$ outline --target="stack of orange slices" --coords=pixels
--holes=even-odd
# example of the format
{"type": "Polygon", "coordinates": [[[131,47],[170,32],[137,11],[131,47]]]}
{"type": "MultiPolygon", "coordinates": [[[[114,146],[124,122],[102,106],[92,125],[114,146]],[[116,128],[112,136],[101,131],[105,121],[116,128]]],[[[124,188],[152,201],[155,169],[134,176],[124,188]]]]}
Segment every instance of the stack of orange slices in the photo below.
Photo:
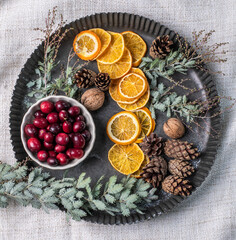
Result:
{"type": "Polygon", "coordinates": [[[140,173],[143,166],[143,161],[147,162],[148,158],[144,155],[137,143],[142,142],[143,138],[153,132],[155,127],[155,123],[152,118],[149,110],[145,106],[144,108],[138,109],[132,112],[130,111],[123,111],[118,113],[111,117],[107,124],[107,134],[111,141],[112,141],[116,144],[109,150],[108,158],[112,166],[118,171],[126,175],[133,174],[134,177],[138,177],[140,173]]]}

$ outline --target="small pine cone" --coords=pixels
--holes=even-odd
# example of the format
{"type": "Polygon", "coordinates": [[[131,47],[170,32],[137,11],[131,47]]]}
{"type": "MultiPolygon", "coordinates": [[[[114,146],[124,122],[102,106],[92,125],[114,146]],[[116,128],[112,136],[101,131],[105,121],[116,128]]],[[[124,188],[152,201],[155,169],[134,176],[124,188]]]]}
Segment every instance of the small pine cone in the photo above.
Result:
{"type": "Polygon", "coordinates": [[[168,162],[168,168],[170,173],[177,176],[182,177],[184,178],[189,176],[194,172],[194,168],[193,167],[190,163],[190,162],[185,160],[181,160],[173,159],[168,162]]]}
{"type": "Polygon", "coordinates": [[[94,79],[96,75],[96,73],[90,70],[85,69],[81,69],[83,70],[80,70],[76,72],[74,77],[78,87],[81,88],[87,88],[93,85],[94,83],[94,79]]]}
{"type": "Polygon", "coordinates": [[[161,155],[163,151],[164,145],[164,143],[162,137],[158,137],[155,133],[151,133],[150,136],[146,137],[148,136],[145,137],[142,143],[140,143],[140,146],[145,155],[148,155],[148,157],[157,156],[161,155]]]}
{"type": "Polygon", "coordinates": [[[110,82],[111,82],[110,77],[107,73],[99,73],[96,77],[94,81],[96,87],[100,89],[101,91],[105,91],[108,90],[110,82]]]}
{"type": "Polygon", "coordinates": [[[154,157],[143,169],[143,171],[140,175],[145,181],[151,183],[154,188],[157,188],[161,182],[165,177],[167,173],[167,163],[164,158],[163,158],[159,156],[158,157],[154,157]]]}
{"type": "Polygon", "coordinates": [[[164,149],[165,153],[168,157],[173,158],[180,160],[192,160],[197,158],[200,154],[197,148],[193,148],[193,143],[188,143],[186,140],[185,142],[178,140],[168,140],[165,145],[164,149]]]}
{"type": "Polygon", "coordinates": [[[165,192],[170,193],[176,195],[184,196],[188,196],[191,194],[192,186],[189,181],[190,180],[187,180],[178,176],[170,175],[167,177],[166,177],[162,183],[162,188],[165,192]]]}
{"type": "Polygon", "coordinates": [[[170,53],[171,49],[173,46],[173,41],[169,40],[169,35],[165,35],[163,36],[159,36],[153,41],[149,52],[150,56],[154,59],[159,58],[159,59],[163,59],[170,53]]]}

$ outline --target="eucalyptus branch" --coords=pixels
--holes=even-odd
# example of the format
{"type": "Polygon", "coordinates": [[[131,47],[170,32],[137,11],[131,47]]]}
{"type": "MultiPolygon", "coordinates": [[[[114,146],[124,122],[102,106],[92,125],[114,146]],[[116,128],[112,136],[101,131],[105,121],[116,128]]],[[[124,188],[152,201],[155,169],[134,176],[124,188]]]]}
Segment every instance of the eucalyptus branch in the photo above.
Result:
{"type": "Polygon", "coordinates": [[[0,207],[4,208],[8,206],[10,198],[24,206],[30,205],[35,208],[42,208],[47,212],[51,209],[57,209],[59,205],[63,206],[67,213],[67,217],[71,217],[75,220],[78,220],[92,213],[92,211],[105,211],[111,215],[120,214],[125,216],[129,216],[133,212],[143,213],[143,209],[142,205],[147,202],[155,201],[158,197],[154,194],[156,189],[151,188],[150,184],[145,182],[141,179],[138,180],[134,178],[125,177],[119,182],[117,181],[117,177],[113,176],[104,184],[102,183],[103,177],[99,179],[93,188],[91,188],[91,177],[85,177],[85,173],[81,174],[78,179],[64,177],[63,179],[59,180],[50,177],[49,173],[44,173],[41,168],[30,169],[30,173],[28,175],[29,169],[26,164],[11,166],[0,162],[0,207]]]}

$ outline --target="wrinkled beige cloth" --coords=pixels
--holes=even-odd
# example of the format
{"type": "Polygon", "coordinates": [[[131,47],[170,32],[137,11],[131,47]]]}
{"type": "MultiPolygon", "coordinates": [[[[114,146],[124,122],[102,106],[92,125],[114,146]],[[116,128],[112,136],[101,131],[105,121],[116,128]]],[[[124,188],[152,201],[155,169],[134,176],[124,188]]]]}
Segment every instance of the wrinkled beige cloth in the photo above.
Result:
{"type": "MultiPolygon", "coordinates": [[[[215,76],[218,90],[220,94],[235,96],[236,92],[235,78],[236,74],[236,34],[235,30],[236,22],[236,0],[225,0],[140,0],[54,0],[0,0],[0,128],[1,132],[0,151],[0,159],[10,164],[14,164],[14,156],[10,140],[9,125],[9,109],[13,88],[18,75],[26,60],[39,43],[35,40],[39,35],[31,29],[43,25],[49,9],[56,5],[65,18],[69,22],[81,17],[98,12],[127,12],[142,15],[160,22],[190,39],[192,31],[204,29],[208,30],[215,29],[216,33],[212,36],[212,42],[220,42],[229,41],[228,50],[228,62],[220,65],[215,64],[213,69],[225,72],[225,76],[215,76]]],[[[0,240],[11,240],[15,239],[22,240],[37,239],[41,240],[54,239],[58,240],[93,239],[100,240],[104,239],[145,240],[159,239],[192,240],[236,240],[236,234],[236,147],[236,113],[235,109],[223,115],[223,140],[218,152],[216,160],[212,170],[202,187],[180,206],[170,213],[143,223],[122,226],[107,226],[88,223],[84,221],[78,222],[71,220],[67,222],[64,212],[58,211],[52,211],[48,215],[42,210],[37,210],[30,207],[21,207],[12,202],[7,209],[0,209],[0,240]]]]}

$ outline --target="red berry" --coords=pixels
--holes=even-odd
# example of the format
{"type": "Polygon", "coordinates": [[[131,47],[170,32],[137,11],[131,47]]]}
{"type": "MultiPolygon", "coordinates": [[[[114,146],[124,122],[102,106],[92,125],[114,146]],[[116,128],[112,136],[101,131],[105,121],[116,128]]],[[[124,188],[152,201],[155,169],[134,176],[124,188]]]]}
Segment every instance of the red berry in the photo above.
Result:
{"type": "Polygon", "coordinates": [[[90,134],[89,130],[85,129],[87,130],[85,130],[81,133],[84,138],[85,138],[86,142],[90,141],[91,137],[91,132],[90,134]]]}
{"type": "Polygon", "coordinates": [[[47,114],[51,112],[52,112],[52,111],[54,108],[54,104],[52,102],[48,101],[43,101],[43,103],[42,101],[40,105],[40,109],[43,113],[47,113],[47,114]]]}
{"type": "Polygon", "coordinates": [[[50,157],[47,159],[47,163],[52,166],[57,166],[59,164],[57,159],[54,157],[50,157]]]}
{"type": "Polygon", "coordinates": [[[56,143],[60,145],[67,145],[69,142],[69,136],[65,133],[59,133],[56,137],[56,143]]]}
{"type": "Polygon", "coordinates": [[[79,159],[83,157],[84,153],[85,152],[81,149],[72,149],[74,148],[70,149],[70,155],[72,159],[79,159]]]}
{"type": "Polygon", "coordinates": [[[56,123],[54,123],[50,125],[49,130],[49,131],[55,135],[61,132],[61,128],[60,124],[56,123]]]}
{"type": "Polygon", "coordinates": [[[70,107],[71,106],[70,103],[60,100],[56,102],[55,105],[56,111],[59,112],[62,110],[68,110],[70,107]]]}
{"type": "Polygon", "coordinates": [[[77,122],[76,121],[73,125],[73,132],[80,132],[84,130],[86,126],[85,122],[81,121],[77,122]]]}
{"type": "Polygon", "coordinates": [[[48,159],[49,155],[47,151],[43,150],[42,150],[38,152],[37,155],[39,161],[44,162],[48,159]]]}
{"type": "Polygon", "coordinates": [[[70,147],[66,152],[66,155],[72,160],[74,158],[72,158],[70,153],[71,149],[70,147]]]}
{"type": "Polygon", "coordinates": [[[37,137],[38,133],[38,129],[32,124],[27,124],[24,128],[24,130],[25,134],[29,137],[37,137]]]}
{"type": "Polygon", "coordinates": [[[34,126],[38,128],[45,129],[43,128],[47,128],[48,124],[48,121],[44,118],[35,118],[33,121],[34,126]]]}
{"type": "Polygon", "coordinates": [[[68,112],[64,110],[61,110],[59,113],[59,118],[61,122],[63,122],[67,120],[69,115],[68,116],[68,112]]]}
{"type": "Polygon", "coordinates": [[[54,145],[51,143],[45,142],[43,143],[45,148],[48,150],[53,150],[54,149],[54,145]]]}
{"type": "Polygon", "coordinates": [[[75,121],[79,122],[77,121],[81,121],[85,122],[85,117],[83,115],[79,115],[75,118],[75,121]]]}
{"type": "Polygon", "coordinates": [[[57,153],[53,151],[50,151],[48,152],[50,157],[55,157],[56,158],[57,153]]]}
{"type": "Polygon", "coordinates": [[[44,141],[48,143],[52,143],[54,141],[54,137],[52,133],[50,132],[46,132],[48,133],[45,133],[44,137],[44,141]]]}
{"type": "Polygon", "coordinates": [[[68,112],[70,116],[75,117],[79,115],[80,113],[80,108],[77,106],[73,106],[69,108],[68,112]]]}
{"type": "Polygon", "coordinates": [[[57,144],[54,149],[56,153],[57,151],[57,153],[64,152],[66,150],[66,146],[61,145],[57,144]]]}
{"type": "Polygon", "coordinates": [[[58,122],[59,119],[58,114],[57,112],[52,112],[47,115],[47,119],[49,123],[54,123],[58,122]]]}
{"type": "Polygon", "coordinates": [[[72,138],[74,148],[79,149],[80,149],[84,148],[85,144],[85,140],[83,136],[81,134],[77,133],[76,132],[72,138]]]}
{"type": "Polygon", "coordinates": [[[45,118],[46,116],[41,110],[37,110],[34,114],[34,117],[37,118],[45,118]]]}
{"type": "Polygon", "coordinates": [[[28,147],[31,152],[39,152],[37,151],[41,150],[41,144],[39,140],[40,139],[34,138],[30,138],[29,140],[28,138],[27,145],[28,147]]]}
{"type": "Polygon", "coordinates": [[[47,133],[46,129],[41,129],[40,128],[39,133],[38,135],[39,139],[43,140],[44,139],[44,135],[47,133]]]}
{"type": "Polygon", "coordinates": [[[62,126],[63,131],[66,133],[71,133],[72,131],[72,123],[68,121],[65,121],[62,126]]]}
{"type": "Polygon", "coordinates": [[[58,162],[59,160],[60,165],[64,165],[68,164],[68,159],[67,155],[63,153],[59,153],[56,158],[57,158],[58,162]]]}

